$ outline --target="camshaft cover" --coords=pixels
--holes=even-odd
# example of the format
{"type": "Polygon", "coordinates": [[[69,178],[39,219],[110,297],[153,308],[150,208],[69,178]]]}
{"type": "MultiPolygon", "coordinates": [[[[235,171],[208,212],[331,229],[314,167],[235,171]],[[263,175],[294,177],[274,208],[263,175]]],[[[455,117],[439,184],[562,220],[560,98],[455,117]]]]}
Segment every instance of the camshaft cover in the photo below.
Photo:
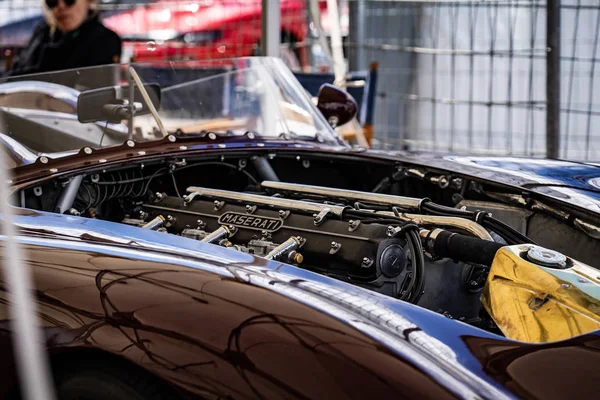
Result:
{"type": "Polygon", "coordinates": [[[197,238],[201,239],[203,233],[211,233],[223,226],[236,228],[228,240],[233,244],[245,251],[259,255],[256,250],[262,243],[271,248],[293,237],[300,237],[304,239],[302,247],[298,250],[303,256],[302,267],[359,284],[397,298],[411,271],[411,265],[406,253],[406,243],[404,238],[391,238],[387,236],[387,225],[354,221],[342,221],[331,216],[316,225],[314,215],[310,212],[304,213],[266,206],[235,203],[207,199],[198,197],[187,203],[184,198],[165,196],[160,196],[151,204],[144,205],[143,209],[148,215],[147,221],[160,215],[168,221],[167,230],[172,233],[191,237],[190,232],[199,234],[197,238]]]}

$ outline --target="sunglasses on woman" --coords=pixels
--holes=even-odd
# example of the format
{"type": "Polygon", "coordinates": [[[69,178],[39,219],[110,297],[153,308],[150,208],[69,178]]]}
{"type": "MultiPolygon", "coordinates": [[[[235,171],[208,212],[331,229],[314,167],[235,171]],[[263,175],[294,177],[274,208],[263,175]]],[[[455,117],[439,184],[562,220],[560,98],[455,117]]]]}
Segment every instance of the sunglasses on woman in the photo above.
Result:
{"type": "MultiPolygon", "coordinates": [[[[60,0],[45,0],[45,3],[49,9],[52,9],[58,6],[58,1],[60,0]]],[[[64,4],[68,7],[70,7],[77,1],[75,0],[62,0],[64,4]]]]}

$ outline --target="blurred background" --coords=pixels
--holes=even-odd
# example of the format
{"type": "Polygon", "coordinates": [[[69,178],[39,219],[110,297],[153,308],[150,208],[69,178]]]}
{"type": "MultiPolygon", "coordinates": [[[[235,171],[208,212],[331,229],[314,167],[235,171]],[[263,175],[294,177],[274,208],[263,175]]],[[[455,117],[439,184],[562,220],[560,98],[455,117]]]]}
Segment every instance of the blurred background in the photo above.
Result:
{"type": "MultiPolygon", "coordinates": [[[[98,4],[104,24],[118,33],[125,41],[122,61],[189,60],[260,55],[262,42],[269,33],[260,29],[263,10],[279,11],[281,22],[278,34],[281,45],[279,55],[296,74],[310,92],[317,81],[333,78],[337,58],[335,44],[341,39],[344,74],[348,74],[348,88],[354,91],[363,109],[359,119],[374,148],[429,150],[459,153],[549,157],[593,162],[600,160],[600,146],[597,125],[600,121],[600,100],[597,87],[598,39],[600,32],[600,2],[593,0],[490,0],[483,1],[329,0],[281,0],[275,2],[256,0],[101,0],[98,4]]],[[[40,0],[0,0],[0,26],[1,68],[5,68],[26,44],[34,27],[42,19],[40,0]]]]}

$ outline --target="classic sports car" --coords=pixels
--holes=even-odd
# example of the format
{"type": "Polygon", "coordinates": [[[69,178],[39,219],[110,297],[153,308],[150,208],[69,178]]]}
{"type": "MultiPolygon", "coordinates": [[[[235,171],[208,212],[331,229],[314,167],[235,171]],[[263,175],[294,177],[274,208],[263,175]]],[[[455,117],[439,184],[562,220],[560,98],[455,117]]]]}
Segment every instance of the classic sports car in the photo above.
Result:
{"type": "MultiPolygon", "coordinates": [[[[596,395],[600,361],[600,168],[592,165],[561,161],[439,155],[361,149],[344,144],[332,128],[352,118],[357,103],[333,86],[322,87],[316,108],[282,61],[261,57],[207,62],[109,66],[16,78],[0,83],[0,131],[6,167],[11,170],[12,203],[18,234],[35,285],[39,322],[46,342],[55,388],[60,398],[302,398],[590,398],[596,395]]],[[[0,291],[1,398],[19,395],[8,307],[12,302],[4,274],[0,291]]]]}

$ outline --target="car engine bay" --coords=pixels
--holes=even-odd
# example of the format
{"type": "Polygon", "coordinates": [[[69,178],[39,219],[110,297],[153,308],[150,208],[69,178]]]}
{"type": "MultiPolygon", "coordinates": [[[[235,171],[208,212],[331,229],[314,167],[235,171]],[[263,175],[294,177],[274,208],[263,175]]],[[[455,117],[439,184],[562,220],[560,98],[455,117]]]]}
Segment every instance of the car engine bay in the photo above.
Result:
{"type": "MultiPolygon", "coordinates": [[[[518,193],[499,194],[498,188],[453,174],[389,162],[359,161],[352,158],[286,153],[254,154],[176,158],[93,170],[80,175],[53,179],[21,189],[19,199],[23,207],[90,218],[97,218],[175,235],[290,264],[396,298],[498,334],[504,333],[484,305],[486,284],[496,253],[504,246],[538,244],[560,260],[549,259],[547,266],[554,262],[572,265],[570,247],[580,261],[591,263],[598,255],[597,247],[573,248],[571,241],[582,245],[596,240],[553,216],[519,206],[518,193]],[[569,230],[572,239],[543,235],[529,237],[528,233],[556,231],[569,230]],[[543,229],[530,227],[534,224],[545,224],[543,229]]],[[[535,256],[525,254],[523,258],[533,263],[535,256]]]]}

